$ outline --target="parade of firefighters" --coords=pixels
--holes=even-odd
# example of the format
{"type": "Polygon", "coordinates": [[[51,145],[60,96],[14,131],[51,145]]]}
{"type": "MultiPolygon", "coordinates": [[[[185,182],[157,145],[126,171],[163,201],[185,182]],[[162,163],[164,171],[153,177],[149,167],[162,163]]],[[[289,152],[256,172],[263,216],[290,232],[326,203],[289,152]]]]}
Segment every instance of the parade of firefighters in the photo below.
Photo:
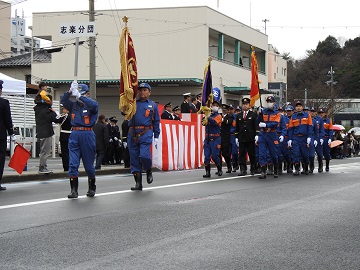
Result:
{"type": "MultiPolygon", "coordinates": [[[[285,172],[297,176],[301,174],[308,175],[314,173],[316,166],[318,174],[329,170],[330,151],[333,135],[333,126],[325,108],[309,108],[299,101],[281,106],[276,104],[274,96],[267,96],[263,105],[260,96],[256,55],[252,51],[251,84],[250,96],[241,99],[241,107],[230,104],[222,104],[219,91],[212,86],[211,58],[209,58],[204,71],[202,93],[197,93],[192,97],[191,93],[186,93],[182,104],[173,108],[171,102],[164,105],[164,111],[159,111],[160,104],[150,99],[152,88],[148,83],[138,82],[135,52],[133,42],[126,26],[120,38],[120,57],[121,67],[119,108],[125,119],[121,138],[118,127],[115,133],[105,140],[117,144],[120,138],[123,151],[128,153],[129,157],[123,159],[134,178],[135,184],[130,190],[137,191],[143,190],[143,172],[148,184],[153,182],[152,166],[153,168],[152,151],[158,147],[161,119],[181,121],[182,114],[189,113],[201,114],[201,123],[205,135],[202,147],[203,155],[202,165],[205,169],[204,179],[212,177],[212,167],[218,177],[223,176],[223,163],[226,167],[225,174],[235,173],[241,176],[258,174],[260,179],[266,179],[269,175],[276,178],[285,172]],[[260,102],[260,106],[255,107],[255,101],[260,102]]],[[[98,115],[98,102],[90,98],[88,86],[74,81],[67,92],[61,98],[60,103],[67,112],[69,124],[67,148],[62,151],[68,154],[67,166],[63,170],[68,171],[71,191],[67,198],[78,198],[78,170],[81,158],[88,177],[88,197],[93,197],[96,192],[96,170],[101,167],[105,153],[99,149],[97,135],[99,128],[93,128],[98,121],[105,123],[105,115],[98,115]]],[[[49,106],[45,92],[40,92],[36,107],[49,106]]],[[[121,158],[114,153],[108,162],[120,163],[121,158]]],[[[109,133],[116,125],[117,119],[111,117],[109,133]]],[[[41,170],[47,170],[46,163],[41,170]]],[[[47,146],[41,145],[41,151],[47,146]]]]}

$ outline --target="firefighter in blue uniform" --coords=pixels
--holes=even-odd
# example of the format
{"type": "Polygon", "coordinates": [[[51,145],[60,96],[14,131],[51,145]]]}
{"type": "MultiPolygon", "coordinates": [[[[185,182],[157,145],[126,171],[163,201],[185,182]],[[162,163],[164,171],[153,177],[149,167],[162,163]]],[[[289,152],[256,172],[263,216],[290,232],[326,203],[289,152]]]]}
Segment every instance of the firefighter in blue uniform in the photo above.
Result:
{"type": "Polygon", "coordinates": [[[211,167],[210,163],[211,159],[215,162],[217,169],[217,175],[220,176],[222,175],[222,170],[220,160],[221,136],[221,130],[222,116],[218,112],[220,105],[218,101],[214,101],[211,108],[212,112],[208,119],[203,119],[202,123],[205,127],[204,153],[205,159],[204,157],[205,170],[206,174],[202,176],[205,178],[210,178],[211,176],[210,171],[211,167]]]}
{"type": "Polygon", "coordinates": [[[325,170],[328,171],[329,171],[330,154],[330,145],[332,141],[333,135],[333,127],[332,120],[329,118],[327,118],[327,114],[325,110],[323,109],[319,109],[319,113],[323,121],[324,125],[324,130],[323,145],[322,143],[324,157],[326,162],[326,166],[325,170]]]}
{"type": "Polygon", "coordinates": [[[279,124],[276,130],[276,131],[279,138],[278,151],[278,174],[281,175],[282,173],[283,167],[282,167],[284,159],[283,151],[283,147],[286,134],[287,134],[285,118],[283,109],[280,105],[277,110],[280,112],[282,118],[280,122],[283,122],[285,126],[285,133],[283,133],[283,127],[280,125],[279,124]]]}
{"type": "Polygon", "coordinates": [[[312,120],[310,114],[303,111],[303,106],[301,102],[297,100],[295,107],[296,112],[292,116],[289,122],[288,137],[289,135],[288,147],[292,147],[293,159],[292,157],[293,163],[295,168],[294,175],[300,175],[300,162],[302,159],[304,166],[304,172],[307,176],[309,174],[309,170],[308,166],[309,160],[309,148],[312,141],[311,137],[313,132],[312,120]]]}
{"type": "Polygon", "coordinates": [[[323,170],[323,164],[322,160],[323,156],[323,145],[324,139],[323,141],[324,133],[324,124],[322,118],[319,116],[317,114],[316,108],[312,107],[310,110],[310,112],[312,119],[315,134],[313,136],[314,140],[314,144],[310,147],[310,173],[312,173],[314,169],[315,165],[314,162],[315,156],[315,152],[316,152],[318,159],[318,171],[320,174],[323,170]]]}
{"type": "Polygon", "coordinates": [[[98,103],[90,98],[89,90],[87,85],[73,82],[69,91],[64,94],[61,99],[61,103],[69,112],[71,118],[72,132],[70,136],[68,144],[69,146],[69,173],[71,192],[68,196],[68,198],[78,198],[78,170],[80,163],[80,158],[82,159],[84,167],[88,177],[88,191],[86,195],[89,197],[93,197],[96,191],[95,178],[95,170],[94,165],[96,150],[96,140],[95,135],[92,129],[96,122],[98,117],[98,103]],[[71,95],[76,97],[76,101],[71,101],[70,98],[71,95]]]}
{"type": "Polygon", "coordinates": [[[258,119],[260,131],[256,142],[259,148],[259,161],[261,168],[261,176],[259,176],[259,179],[266,179],[266,166],[268,162],[267,158],[268,153],[274,166],[274,177],[277,178],[278,176],[278,152],[277,150],[279,142],[283,142],[286,131],[284,120],[281,116],[281,113],[275,109],[275,98],[272,96],[268,96],[266,99],[267,104],[267,108],[261,109],[258,119]],[[280,137],[278,137],[277,132],[278,126],[281,131],[280,133],[280,137]]]}
{"type": "Polygon", "coordinates": [[[294,107],[291,105],[289,105],[285,107],[286,115],[284,116],[284,120],[286,127],[286,133],[282,146],[282,153],[283,157],[286,162],[286,169],[287,173],[292,173],[292,153],[291,148],[288,147],[288,142],[289,138],[288,136],[289,122],[291,117],[294,112],[294,107]]]}
{"type": "Polygon", "coordinates": [[[150,148],[154,139],[154,145],[156,149],[160,132],[160,118],[157,104],[149,99],[151,92],[151,86],[146,83],[140,83],[138,89],[138,96],[136,102],[136,112],[129,122],[129,130],[127,140],[127,144],[130,155],[130,168],[135,180],[135,186],[130,188],[133,190],[142,190],[142,171],[145,170],[147,177],[147,183],[150,184],[153,182],[152,167],[152,158],[150,148]]]}

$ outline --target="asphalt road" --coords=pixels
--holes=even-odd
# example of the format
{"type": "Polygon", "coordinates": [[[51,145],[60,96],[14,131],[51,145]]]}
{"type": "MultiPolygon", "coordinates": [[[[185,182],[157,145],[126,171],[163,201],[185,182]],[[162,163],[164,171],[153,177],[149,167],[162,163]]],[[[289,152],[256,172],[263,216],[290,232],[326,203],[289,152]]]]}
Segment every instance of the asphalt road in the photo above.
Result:
{"type": "Polygon", "coordinates": [[[235,174],[226,174],[219,178],[214,176],[209,181],[202,178],[203,170],[154,173],[155,180],[151,186],[146,184],[142,192],[132,192],[128,189],[134,183],[131,175],[115,175],[101,176],[97,178],[98,193],[93,199],[84,196],[87,189],[86,178],[80,178],[80,199],[68,200],[69,186],[68,181],[61,179],[49,181],[7,184],[8,190],[0,193],[0,269],[199,269],[360,269],[360,184],[359,177],[360,157],[332,162],[331,172],[297,177],[285,174],[276,179],[269,177],[264,180],[249,176],[239,177],[235,174]]]}

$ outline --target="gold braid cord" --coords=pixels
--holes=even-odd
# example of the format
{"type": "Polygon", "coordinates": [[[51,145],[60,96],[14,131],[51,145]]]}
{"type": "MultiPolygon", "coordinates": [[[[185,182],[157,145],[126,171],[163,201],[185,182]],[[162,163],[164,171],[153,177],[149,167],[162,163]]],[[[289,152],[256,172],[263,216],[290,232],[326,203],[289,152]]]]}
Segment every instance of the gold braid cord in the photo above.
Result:
{"type": "Polygon", "coordinates": [[[130,62],[134,59],[128,59],[128,30],[126,26],[122,32],[119,45],[120,54],[120,58],[121,72],[123,82],[124,92],[120,94],[119,108],[125,115],[125,119],[129,120],[135,115],[136,111],[136,99],[134,99],[134,92],[131,84],[130,73],[128,67],[132,67],[130,62]]]}
{"type": "Polygon", "coordinates": [[[207,125],[208,121],[208,119],[211,113],[211,109],[210,107],[213,102],[213,94],[210,94],[208,97],[206,104],[210,106],[201,106],[198,112],[198,113],[202,113],[204,114],[204,118],[202,122],[203,125],[207,125]]]}

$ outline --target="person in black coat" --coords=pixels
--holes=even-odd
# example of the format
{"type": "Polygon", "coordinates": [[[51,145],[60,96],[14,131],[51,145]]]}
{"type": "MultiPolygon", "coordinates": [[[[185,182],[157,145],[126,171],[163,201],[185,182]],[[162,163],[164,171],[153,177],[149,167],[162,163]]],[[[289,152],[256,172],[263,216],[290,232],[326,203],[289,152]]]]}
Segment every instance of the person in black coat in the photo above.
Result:
{"type": "Polygon", "coordinates": [[[171,102],[168,103],[164,105],[164,110],[161,115],[161,119],[173,120],[174,119],[172,114],[171,111],[172,106],[171,102]]]}
{"type": "Polygon", "coordinates": [[[93,130],[95,134],[96,140],[96,153],[95,170],[100,170],[106,150],[107,147],[109,142],[109,130],[106,124],[105,117],[104,115],[100,115],[99,114],[97,123],[94,125],[93,130]]]}
{"type": "MultiPolygon", "coordinates": [[[[7,136],[8,134],[13,142],[17,139],[14,133],[12,120],[9,101],[0,97],[0,151],[0,190],[6,190],[6,187],[1,187],[1,182],[3,174],[5,162],[6,149],[7,141],[7,136]]],[[[0,79],[0,96],[2,95],[3,83],[2,79],[1,81],[0,79]]]]}
{"type": "MultiPolygon", "coordinates": [[[[37,135],[36,133],[36,138],[38,138],[40,142],[40,155],[39,173],[47,174],[53,172],[47,169],[47,160],[50,155],[51,151],[51,147],[52,137],[54,134],[52,123],[61,123],[62,119],[58,117],[54,110],[51,106],[52,104],[43,103],[39,103],[34,107],[35,115],[36,129],[37,135]]],[[[52,102],[52,96],[48,95],[48,96],[52,102]]]]}
{"type": "Polygon", "coordinates": [[[69,152],[68,143],[71,132],[72,127],[69,115],[69,111],[64,107],[62,107],[62,113],[59,118],[62,118],[61,128],[59,142],[60,140],[62,162],[64,171],[65,172],[69,171],[69,152]]]}
{"type": "Polygon", "coordinates": [[[190,113],[190,107],[191,93],[185,93],[184,95],[183,93],[184,100],[182,104],[181,105],[181,113],[190,113]]]}
{"type": "Polygon", "coordinates": [[[173,117],[174,119],[172,120],[181,121],[181,119],[179,115],[180,115],[180,108],[181,107],[177,106],[175,108],[174,106],[173,113],[173,117]]]}
{"type": "Polygon", "coordinates": [[[120,130],[118,125],[117,124],[118,121],[115,116],[109,118],[110,123],[108,124],[109,136],[108,158],[109,163],[112,164],[121,164],[122,153],[121,144],[120,130]]]}
{"type": "Polygon", "coordinates": [[[200,93],[201,94],[197,94],[196,97],[197,101],[196,105],[197,111],[199,111],[202,103],[202,94],[200,93]]]}
{"type": "Polygon", "coordinates": [[[127,139],[129,131],[129,120],[124,120],[121,126],[122,132],[123,138],[122,136],[123,152],[124,168],[130,168],[130,155],[129,150],[127,146],[127,139]]]}
{"type": "Polygon", "coordinates": [[[257,114],[250,110],[250,98],[242,98],[242,112],[237,114],[236,121],[236,129],[235,133],[237,133],[237,143],[239,146],[239,151],[240,155],[239,156],[240,172],[239,176],[246,175],[247,171],[246,158],[246,153],[248,153],[251,165],[250,170],[251,174],[254,175],[256,167],[255,146],[255,141],[256,131],[258,126],[257,119],[257,114]]]}

